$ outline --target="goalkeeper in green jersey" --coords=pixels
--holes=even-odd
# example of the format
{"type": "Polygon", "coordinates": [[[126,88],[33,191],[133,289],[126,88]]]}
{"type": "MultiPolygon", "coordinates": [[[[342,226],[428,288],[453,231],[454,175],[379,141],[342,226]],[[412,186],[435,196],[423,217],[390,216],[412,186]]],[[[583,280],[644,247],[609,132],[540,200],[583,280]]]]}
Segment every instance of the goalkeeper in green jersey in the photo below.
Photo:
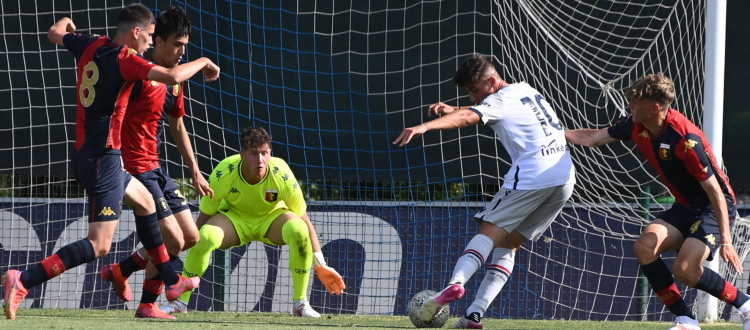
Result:
{"type": "MultiPolygon", "coordinates": [[[[248,128],[242,131],[241,139],[242,149],[239,154],[228,157],[216,166],[209,180],[214,197],[204,196],[201,201],[197,224],[200,229],[200,241],[189,250],[184,264],[183,274],[202,276],[209,264],[211,251],[245,245],[254,240],[278,246],[290,245],[289,265],[294,285],[294,303],[292,313],[298,316],[319,318],[320,314],[311,307],[306,296],[309,279],[309,271],[314,261],[316,273],[329,292],[340,295],[345,287],[344,281],[334,269],[326,265],[316,233],[307,213],[307,207],[297,180],[284,160],[271,156],[271,136],[262,128],[248,128]]],[[[187,291],[181,299],[162,309],[166,312],[185,312],[191,293],[187,291]]]]}

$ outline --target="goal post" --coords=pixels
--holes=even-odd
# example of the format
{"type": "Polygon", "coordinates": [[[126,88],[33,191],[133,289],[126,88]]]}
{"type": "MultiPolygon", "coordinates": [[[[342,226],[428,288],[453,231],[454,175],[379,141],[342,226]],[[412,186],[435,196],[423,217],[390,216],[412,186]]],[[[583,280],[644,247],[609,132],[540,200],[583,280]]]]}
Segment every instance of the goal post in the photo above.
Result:
{"type": "MultiPolygon", "coordinates": [[[[544,95],[566,128],[604,128],[628,112],[622,90],[644,74],[663,72],[675,81],[678,96],[673,106],[706,130],[719,156],[722,124],[705,109],[721,109],[721,87],[708,85],[722,78],[709,78],[721,45],[707,44],[714,32],[712,13],[721,10],[713,0],[549,1],[535,0],[321,1],[266,0],[262,1],[142,0],[156,13],[171,4],[183,5],[194,26],[185,60],[209,56],[223,69],[219,82],[205,83],[197,76],[185,84],[188,115],[185,120],[200,168],[206,176],[221,159],[238,152],[240,131],[246,126],[263,126],[273,135],[273,155],[285,159],[299,179],[328,262],[344,276],[348,288],[343,296],[330,296],[317,278],[311,278],[309,300],[322,313],[404,315],[410,298],[419,291],[444,287],[465,245],[478,229],[472,218],[496,193],[511,162],[491,129],[481,126],[425,134],[403,148],[390,144],[403,128],[427,121],[426,107],[439,101],[455,105],[469,104],[465,91],[450,81],[460,62],[473,53],[489,54],[506,82],[527,82],[544,95]]],[[[64,244],[86,236],[85,194],[71,178],[68,160],[75,134],[75,60],[67,51],[46,41],[46,31],[60,17],[71,16],[81,33],[112,34],[117,12],[130,1],[94,1],[40,2],[13,0],[0,2],[0,77],[0,152],[0,271],[35,264],[64,244]]],[[[526,243],[517,254],[515,272],[486,315],[491,318],[673,321],[670,313],[649,289],[638,288],[639,274],[632,247],[646,220],[668,208],[671,195],[632,143],[614,143],[595,149],[571,146],[578,182],[571,202],[540,240],[526,243]]],[[[227,251],[225,260],[212,263],[191,303],[190,309],[241,311],[287,312],[291,309],[292,281],[287,266],[289,249],[254,243],[227,251]]],[[[129,209],[121,222],[109,256],[70,271],[31,292],[24,307],[134,309],[136,303],[121,303],[96,273],[101,266],[129,255],[138,245],[129,209]]],[[[177,148],[168,135],[162,153],[167,168],[197,213],[197,197],[177,148]]],[[[485,273],[480,270],[466,286],[468,294],[451,308],[454,316],[466,310],[485,273]]],[[[734,229],[739,255],[746,257],[750,231],[744,219],[734,229]]],[[[733,314],[720,302],[706,311],[707,319],[730,319],[733,314]]],[[[703,307],[696,290],[680,287],[692,309],[703,307]]],[[[144,276],[138,272],[131,281],[137,301],[144,276]]],[[[732,282],[735,277],[721,260],[718,271],[732,282]]],[[[665,254],[668,265],[675,255],[665,254]]]]}
{"type": "MultiPolygon", "coordinates": [[[[705,71],[706,79],[703,124],[703,130],[712,147],[720,167],[723,167],[723,133],[724,65],[726,29],[726,10],[727,4],[725,0],[708,1],[706,13],[706,50],[705,71]]],[[[699,303],[696,304],[698,319],[703,322],[713,322],[718,319],[718,299],[699,290],[697,299],[699,303]]],[[[704,261],[704,267],[717,271],[719,267],[720,258],[718,250],[712,261],[704,261]]]]}

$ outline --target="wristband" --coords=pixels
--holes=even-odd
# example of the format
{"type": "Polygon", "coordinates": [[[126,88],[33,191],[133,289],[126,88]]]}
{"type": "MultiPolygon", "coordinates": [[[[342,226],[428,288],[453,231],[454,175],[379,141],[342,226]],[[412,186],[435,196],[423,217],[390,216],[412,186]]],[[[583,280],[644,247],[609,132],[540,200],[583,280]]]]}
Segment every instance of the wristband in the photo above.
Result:
{"type": "Polygon", "coordinates": [[[319,266],[326,266],[326,263],[322,252],[314,252],[313,255],[313,261],[314,265],[319,266]]]}

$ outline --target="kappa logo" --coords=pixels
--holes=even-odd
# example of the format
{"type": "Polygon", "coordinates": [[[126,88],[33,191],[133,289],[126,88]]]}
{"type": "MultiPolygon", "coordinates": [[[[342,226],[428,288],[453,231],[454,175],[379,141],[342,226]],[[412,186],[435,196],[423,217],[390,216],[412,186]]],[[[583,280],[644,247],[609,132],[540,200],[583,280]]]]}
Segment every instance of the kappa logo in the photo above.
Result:
{"type": "Polygon", "coordinates": [[[153,86],[158,86],[159,84],[159,82],[157,81],[152,81],[154,80],[150,81],[150,85],[153,86]]]}
{"type": "Polygon", "coordinates": [[[231,188],[230,193],[239,193],[239,191],[236,187],[232,187],[234,188],[231,188]]]}
{"type": "Polygon", "coordinates": [[[684,149],[685,147],[685,152],[694,148],[698,143],[697,141],[690,139],[689,139],[685,142],[684,149]]]}
{"type": "Polygon", "coordinates": [[[638,135],[643,138],[648,138],[649,136],[649,134],[647,130],[645,130],[638,134],[638,135]]]}
{"type": "Polygon", "coordinates": [[[104,206],[106,207],[103,207],[98,215],[109,216],[115,215],[116,214],[112,209],[112,208],[108,206],[104,206]]]}
{"type": "Polygon", "coordinates": [[[228,167],[228,169],[230,173],[234,171],[235,167],[235,165],[234,164],[230,164],[228,167]]]}
{"type": "Polygon", "coordinates": [[[713,234],[709,234],[705,236],[706,240],[712,245],[716,245],[716,238],[713,234]]]}

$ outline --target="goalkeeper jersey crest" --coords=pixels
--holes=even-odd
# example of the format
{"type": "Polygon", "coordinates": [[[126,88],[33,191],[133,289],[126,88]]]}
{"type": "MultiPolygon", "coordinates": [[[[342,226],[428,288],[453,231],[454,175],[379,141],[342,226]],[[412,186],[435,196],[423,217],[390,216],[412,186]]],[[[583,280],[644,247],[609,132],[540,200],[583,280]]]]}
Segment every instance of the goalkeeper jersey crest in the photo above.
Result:
{"type": "Polygon", "coordinates": [[[210,186],[214,191],[214,197],[205,196],[201,199],[200,208],[201,212],[212,215],[220,211],[231,210],[247,220],[263,218],[275,210],[285,208],[300,216],[306,212],[306,204],[300,187],[288,164],[281,158],[271,157],[265,178],[256,184],[249,184],[240,173],[242,162],[241,158],[239,154],[226,158],[216,166],[209,179],[210,186]]]}

